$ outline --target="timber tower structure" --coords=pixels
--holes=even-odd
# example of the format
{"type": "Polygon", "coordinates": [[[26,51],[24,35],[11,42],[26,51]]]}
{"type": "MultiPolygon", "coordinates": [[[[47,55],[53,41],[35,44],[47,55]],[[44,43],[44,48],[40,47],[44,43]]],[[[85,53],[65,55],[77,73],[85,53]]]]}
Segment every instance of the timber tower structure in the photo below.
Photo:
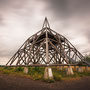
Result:
{"type": "Polygon", "coordinates": [[[58,65],[79,65],[77,64],[82,63],[88,65],[89,65],[88,61],[87,63],[83,55],[68,41],[70,40],[68,40],[62,35],[56,32],[50,28],[47,18],[45,18],[42,29],[38,32],[27,39],[24,43],[13,56],[7,63],[6,65],[9,66],[14,66],[12,65],[19,66],[43,66],[47,65],[51,66],[58,65]]]}

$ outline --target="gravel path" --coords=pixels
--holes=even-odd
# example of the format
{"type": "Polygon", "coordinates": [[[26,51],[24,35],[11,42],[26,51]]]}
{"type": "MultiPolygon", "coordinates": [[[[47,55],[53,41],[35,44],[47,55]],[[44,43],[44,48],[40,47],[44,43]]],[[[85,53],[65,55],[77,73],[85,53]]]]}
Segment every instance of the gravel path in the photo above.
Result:
{"type": "Polygon", "coordinates": [[[90,77],[84,77],[80,79],[67,81],[61,81],[53,83],[47,83],[40,81],[36,81],[28,79],[30,78],[18,77],[6,75],[0,75],[0,90],[90,90],[90,77]]]}

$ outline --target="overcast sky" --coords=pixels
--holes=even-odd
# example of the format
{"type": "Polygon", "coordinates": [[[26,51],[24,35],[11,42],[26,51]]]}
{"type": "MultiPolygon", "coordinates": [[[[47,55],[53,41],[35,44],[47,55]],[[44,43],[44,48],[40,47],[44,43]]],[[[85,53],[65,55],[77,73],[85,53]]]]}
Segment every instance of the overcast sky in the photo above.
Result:
{"type": "Polygon", "coordinates": [[[51,28],[57,32],[65,36],[80,52],[84,55],[90,52],[90,13],[90,0],[0,0],[0,64],[6,64],[6,63],[13,55],[24,42],[26,39],[41,29],[45,16],[48,18],[50,25],[51,28]]]}

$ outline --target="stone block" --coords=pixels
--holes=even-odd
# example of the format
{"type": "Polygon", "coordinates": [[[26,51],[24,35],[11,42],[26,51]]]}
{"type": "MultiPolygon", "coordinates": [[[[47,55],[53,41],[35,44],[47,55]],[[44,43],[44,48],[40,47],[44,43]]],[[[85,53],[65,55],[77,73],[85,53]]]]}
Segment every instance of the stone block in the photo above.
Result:
{"type": "Polygon", "coordinates": [[[69,75],[74,75],[74,74],[73,70],[71,66],[69,66],[66,70],[66,74],[69,75]]]}
{"type": "Polygon", "coordinates": [[[52,70],[50,67],[46,67],[45,70],[44,75],[44,79],[53,79],[53,75],[52,70]]]}
{"type": "Polygon", "coordinates": [[[27,75],[28,71],[28,67],[24,67],[24,73],[26,73],[27,75]]]}
{"type": "Polygon", "coordinates": [[[84,72],[83,68],[82,67],[78,67],[77,71],[81,73],[84,72]]]}

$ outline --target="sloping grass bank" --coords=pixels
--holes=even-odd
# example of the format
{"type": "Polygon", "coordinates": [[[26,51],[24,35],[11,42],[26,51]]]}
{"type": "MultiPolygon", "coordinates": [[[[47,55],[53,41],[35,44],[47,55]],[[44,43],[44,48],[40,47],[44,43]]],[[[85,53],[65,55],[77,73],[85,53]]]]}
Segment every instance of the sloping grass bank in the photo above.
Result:
{"type": "MultiPolygon", "coordinates": [[[[16,67],[18,68],[12,67],[0,67],[0,73],[3,74],[11,75],[23,77],[29,78],[35,80],[43,80],[41,81],[45,80],[43,78],[45,67],[28,67],[29,71],[28,74],[26,74],[23,72],[24,68],[25,67],[16,67]]],[[[67,76],[66,73],[66,71],[64,67],[63,70],[60,70],[56,67],[51,67],[53,72],[54,80],[55,81],[68,80],[74,78],[78,78],[86,76],[90,76],[90,71],[85,71],[81,73],[79,73],[76,71],[74,71],[74,75],[67,76]]]]}

